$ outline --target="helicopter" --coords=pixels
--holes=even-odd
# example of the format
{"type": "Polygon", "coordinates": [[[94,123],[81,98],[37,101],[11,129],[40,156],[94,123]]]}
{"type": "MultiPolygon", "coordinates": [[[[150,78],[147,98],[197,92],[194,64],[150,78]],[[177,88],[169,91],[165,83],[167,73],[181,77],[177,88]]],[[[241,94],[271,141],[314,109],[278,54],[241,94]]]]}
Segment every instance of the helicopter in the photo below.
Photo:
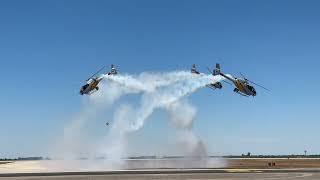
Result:
{"type": "MultiPolygon", "coordinates": [[[[86,84],[81,87],[80,91],[80,95],[84,95],[85,94],[89,95],[96,91],[100,90],[99,89],[98,85],[103,78],[103,75],[99,76],[96,76],[96,74],[97,74],[105,68],[105,66],[104,66],[95,73],[90,77],[86,80],[86,84]]],[[[111,68],[110,72],[107,73],[107,75],[116,75],[117,73],[117,71],[114,65],[112,64],[111,63],[111,68]]]]}
{"type": "Polygon", "coordinates": [[[218,62],[213,72],[212,71],[213,75],[220,75],[229,80],[235,85],[234,92],[247,97],[249,96],[253,96],[253,97],[257,95],[257,93],[254,87],[251,85],[249,84],[251,83],[260,87],[268,91],[270,91],[270,90],[248,79],[241,73],[239,74],[243,77],[241,78],[237,78],[232,76],[228,74],[225,74],[221,72],[220,64],[218,62]]]}
{"type": "MultiPolygon", "coordinates": [[[[206,86],[214,90],[218,88],[219,89],[223,88],[222,87],[222,84],[220,82],[216,82],[216,83],[209,84],[206,86]]],[[[193,74],[197,74],[200,75],[200,73],[197,69],[195,64],[193,64],[191,69],[191,73],[193,74]]]]}

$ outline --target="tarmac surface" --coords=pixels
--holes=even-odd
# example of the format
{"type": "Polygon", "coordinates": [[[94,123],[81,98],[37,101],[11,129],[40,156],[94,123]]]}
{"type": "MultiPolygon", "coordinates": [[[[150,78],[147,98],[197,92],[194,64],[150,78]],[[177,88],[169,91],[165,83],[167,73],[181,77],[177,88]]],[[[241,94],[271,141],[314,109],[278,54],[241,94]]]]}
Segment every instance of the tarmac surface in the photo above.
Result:
{"type": "Polygon", "coordinates": [[[298,179],[311,180],[320,180],[320,169],[307,169],[285,170],[269,170],[247,169],[248,170],[240,169],[234,169],[230,170],[222,169],[167,169],[165,170],[138,170],[110,171],[82,172],[66,172],[44,173],[29,173],[7,174],[0,174],[0,180],[42,180],[47,179],[51,180],[55,179],[60,180],[89,180],[118,179],[129,179],[140,180],[155,179],[159,180],[163,179],[170,180],[170,179],[175,180],[181,179],[200,180],[214,179],[219,180],[245,180],[249,179],[262,180],[278,180],[287,179],[294,180],[298,179]]]}
{"type": "Polygon", "coordinates": [[[201,180],[213,179],[222,180],[245,180],[249,179],[262,180],[283,180],[281,179],[292,180],[300,179],[309,180],[320,180],[320,159],[230,159],[226,160],[220,159],[211,159],[206,161],[191,159],[165,159],[155,160],[151,159],[145,160],[126,160],[125,168],[121,170],[114,168],[114,163],[109,164],[104,161],[97,160],[91,161],[87,160],[65,161],[52,160],[46,161],[13,161],[0,164],[0,180],[38,180],[47,179],[51,180],[55,179],[60,180],[92,180],[115,179],[131,179],[136,180],[155,179],[159,180],[164,179],[169,179],[180,180],[178,179],[201,180]],[[275,163],[275,166],[270,167],[269,163],[275,163]],[[195,166],[195,168],[189,166],[195,166]]]}

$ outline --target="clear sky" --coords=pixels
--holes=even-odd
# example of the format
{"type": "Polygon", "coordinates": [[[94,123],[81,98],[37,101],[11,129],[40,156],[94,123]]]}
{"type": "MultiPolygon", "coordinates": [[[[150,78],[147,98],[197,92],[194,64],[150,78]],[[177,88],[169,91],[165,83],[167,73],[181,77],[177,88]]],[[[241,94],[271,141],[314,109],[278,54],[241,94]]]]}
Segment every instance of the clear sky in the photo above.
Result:
{"type": "MultiPolygon", "coordinates": [[[[56,140],[65,125],[81,110],[84,97],[79,95],[79,89],[89,75],[102,66],[111,63],[116,64],[120,72],[136,74],[143,71],[157,72],[189,69],[194,62],[204,71],[206,66],[213,67],[216,62],[220,62],[223,71],[236,75],[242,72],[251,79],[269,88],[272,92],[267,92],[257,86],[258,97],[246,98],[233,93],[233,88],[227,85],[221,90],[213,92],[209,89],[203,89],[190,96],[190,100],[199,110],[194,126],[195,133],[206,143],[210,154],[215,155],[240,154],[250,151],[254,154],[285,154],[302,153],[305,149],[314,154],[320,154],[319,84],[320,50],[320,1],[307,0],[262,0],[258,1],[238,0],[212,1],[167,0],[151,1],[146,0],[88,1],[73,0],[65,1],[36,1],[8,0],[0,2],[0,74],[2,86],[0,96],[0,120],[1,124],[0,137],[0,157],[10,156],[45,155],[52,141],[56,140]]],[[[158,150],[165,147],[170,129],[165,115],[158,111],[148,121],[145,127],[131,138],[133,145],[150,154],[157,154],[158,150]]],[[[96,121],[98,131],[106,131],[104,125],[105,120],[96,121]]],[[[102,133],[93,133],[92,140],[102,133]]]]}

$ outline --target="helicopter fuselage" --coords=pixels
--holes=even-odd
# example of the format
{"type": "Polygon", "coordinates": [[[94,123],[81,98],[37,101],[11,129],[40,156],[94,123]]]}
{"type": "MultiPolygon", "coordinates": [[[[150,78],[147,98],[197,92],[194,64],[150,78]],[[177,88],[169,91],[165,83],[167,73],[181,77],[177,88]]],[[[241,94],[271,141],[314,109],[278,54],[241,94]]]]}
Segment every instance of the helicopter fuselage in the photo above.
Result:
{"type": "Polygon", "coordinates": [[[91,94],[94,90],[98,90],[99,89],[98,86],[99,82],[103,79],[101,78],[90,78],[86,83],[86,84],[81,87],[80,92],[81,95],[86,94],[91,94]]]}
{"type": "Polygon", "coordinates": [[[256,96],[257,93],[256,92],[255,88],[249,84],[249,82],[244,79],[236,78],[235,78],[231,76],[226,75],[222,73],[220,73],[220,75],[231,81],[235,86],[234,92],[238,93],[245,96],[256,96]]]}

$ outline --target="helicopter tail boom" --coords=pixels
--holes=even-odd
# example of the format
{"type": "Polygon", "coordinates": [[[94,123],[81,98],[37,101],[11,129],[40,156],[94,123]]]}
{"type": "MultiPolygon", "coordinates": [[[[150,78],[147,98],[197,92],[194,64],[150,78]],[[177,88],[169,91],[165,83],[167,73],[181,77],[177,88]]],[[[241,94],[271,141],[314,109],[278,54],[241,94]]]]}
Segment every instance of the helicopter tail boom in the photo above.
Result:
{"type": "Polygon", "coordinates": [[[213,75],[220,75],[221,74],[220,65],[219,63],[216,63],[216,66],[213,72],[213,75]]]}

